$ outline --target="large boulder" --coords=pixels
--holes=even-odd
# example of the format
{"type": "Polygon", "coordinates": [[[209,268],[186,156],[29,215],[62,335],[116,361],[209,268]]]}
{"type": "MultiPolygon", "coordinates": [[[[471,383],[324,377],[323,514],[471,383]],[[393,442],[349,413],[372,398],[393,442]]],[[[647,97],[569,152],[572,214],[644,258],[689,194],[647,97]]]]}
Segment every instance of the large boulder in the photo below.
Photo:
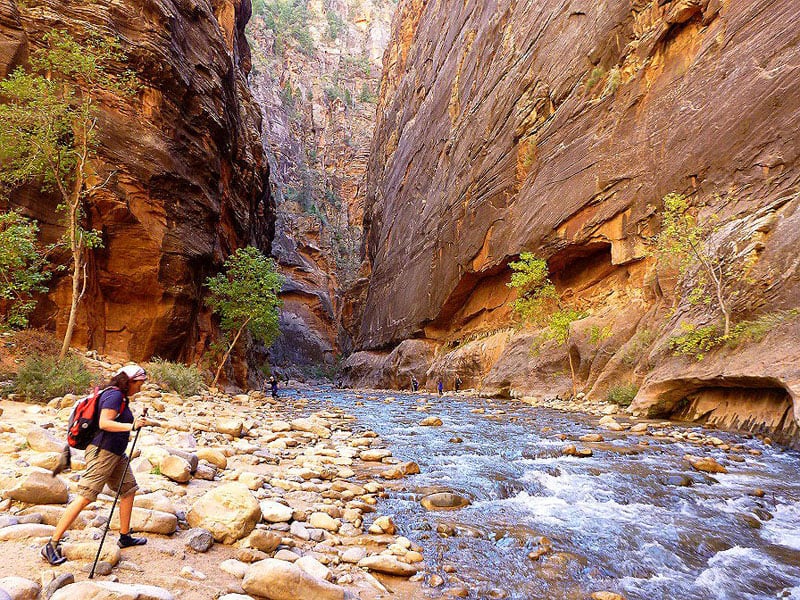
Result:
{"type": "Polygon", "coordinates": [[[31,449],[38,452],[56,452],[60,454],[64,450],[67,445],[66,439],[62,438],[58,438],[49,431],[40,427],[34,427],[26,433],[26,441],[31,449]]]}
{"type": "Polygon", "coordinates": [[[226,484],[211,490],[196,501],[187,515],[187,520],[192,527],[201,527],[211,531],[216,541],[226,544],[230,544],[246,536],[254,529],[256,524],[261,518],[261,509],[258,502],[247,487],[243,484],[234,482],[226,484]]]}
{"type": "Polygon", "coordinates": [[[345,600],[345,590],[341,587],[310,575],[294,564],[285,561],[274,559],[267,559],[253,564],[247,572],[242,583],[242,588],[249,594],[266,598],[270,600],[345,600]]]}
{"type": "Polygon", "coordinates": [[[62,504],[68,501],[68,490],[66,484],[59,478],[45,471],[35,470],[26,477],[22,478],[13,488],[4,494],[8,498],[30,504],[62,504]]]}

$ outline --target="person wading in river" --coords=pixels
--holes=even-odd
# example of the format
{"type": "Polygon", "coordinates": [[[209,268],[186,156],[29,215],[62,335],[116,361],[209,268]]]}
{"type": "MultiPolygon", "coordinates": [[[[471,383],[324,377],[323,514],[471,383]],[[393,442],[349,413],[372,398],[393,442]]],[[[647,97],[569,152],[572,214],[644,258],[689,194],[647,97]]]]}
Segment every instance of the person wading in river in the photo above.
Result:
{"type": "Polygon", "coordinates": [[[67,560],[61,553],[59,544],[63,535],[86,506],[95,500],[106,484],[113,490],[120,489],[120,536],[117,545],[122,548],[146,544],[146,538],[131,536],[130,523],[135,493],[139,487],[131,470],[125,467],[129,459],[125,454],[131,431],[156,422],[140,417],[135,419],[129,407],[129,399],[140,391],[147,378],[144,368],[134,364],[123,367],[113,375],[97,401],[99,416],[97,432],[85,452],[86,468],[78,483],[78,495],[67,507],[57,524],[52,537],[41,551],[42,557],[52,565],[60,565],[67,560]]]}

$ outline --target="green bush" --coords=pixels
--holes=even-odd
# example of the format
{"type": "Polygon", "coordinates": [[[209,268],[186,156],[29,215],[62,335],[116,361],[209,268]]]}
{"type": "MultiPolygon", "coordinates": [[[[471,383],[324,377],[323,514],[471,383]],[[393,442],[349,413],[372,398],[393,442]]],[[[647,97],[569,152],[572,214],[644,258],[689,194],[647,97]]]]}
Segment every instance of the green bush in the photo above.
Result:
{"type": "Polygon", "coordinates": [[[35,356],[28,359],[20,369],[13,387],[13,391],[29,400],[45,401],[68,393],[79,394],[86,393],[95,381],[96,377],[88,371],[80,358],[73,355],[69,355],[59,362],[56,358],[49,356],[35,356]]]}
{"type": "Polygon", "coordinates": [[[202,390],[203,384],[202,374],[199,369],[194,365],[189,366],[179,363],[170,362],[156,358],[147,365],[147,372],[150,380],[156,383],[160,386],[176,393],[182,396],[190,396],[198,394],[202,390]]]}
{"type": "Polygon", "coordinates": [[[681,355],[692,356],[699,361],[703,359],[707,353],[720,345],[723,340],[720,329],[716,324],[700,326],[683,322],[680,325],[682,334],[670,338],[669,343],[670,348],[676,356],[681,355]]]}
{"type": "Polygon", "coordinates": [[[799,315],[800,310],[795,309],[768,313],[760,316],[755,319],[742,321],[734,325],[729,334],[724,340],[729,347],[735,348],[743,344],[760,342],[774,329],[778,327],[783,323],[799,315]]]}
{"type": "Polygon", "coordinates": [[[624,407],[629,407],[637,393],[639,388],[634,384],[623,384],[610,388],[607,394],[606,401],[624,407]]]}

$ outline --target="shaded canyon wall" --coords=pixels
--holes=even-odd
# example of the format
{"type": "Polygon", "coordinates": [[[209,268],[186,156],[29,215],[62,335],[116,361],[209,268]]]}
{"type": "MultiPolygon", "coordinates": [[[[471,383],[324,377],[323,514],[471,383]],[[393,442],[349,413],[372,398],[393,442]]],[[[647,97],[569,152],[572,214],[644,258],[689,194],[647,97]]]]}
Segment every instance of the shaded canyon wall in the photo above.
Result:
{"type": "Polygon", "coordinates": [[[253,70],[249,79],[264,116],[263,141],[270,167],[270,178],[276,205],[276,223],[272,254],[286,280],[280,322],[281,333],[265,358],[284,377],[313,378],[332,371],[339,356],[351,348],[351,340],[339,326],[342,305],[340,291],[359,279],[364,183],[368,153],[375,123],[375,108],[381,73],[381,59],[388,41],[395,4],[390,0],[308,0],[298,4],[293,13],[295,23],[277,23],[269,1],[262,12],[255,14],[246,31],[253,47],[253,70]]]}
{"type": "Polygon", "coordinates": [[[777,432],[795,440],[800,409],[800,321],[792,312],[762,339],[711,352],[702,361],[673,355],[666,345],[683,321],[704,325],[718,318],[711,308],[689,304],[692,276],[680,280],[648,253],[648,241],[659,229],[663,196],[674,191],[687,194],[704,215],[718,214],[725,242],[754,242],[757,255],[752,284],[735,307],[735,319],[800,307],[800,267],[796,251],[800,237],[798,145],[794,129],[800,115],[800,5],[790,0],[704,0],[577,2],[406,0],[400,2],[385,56],[377,125],[367,172],[365,219],[367,284],[353,299],[358,352],[348,360],[351,384],[407,387],[411,372],[430,386],[441,375],[449,389],[457,373],[469,387],[500,395],[571,394],[570,352],[580,389],[598,399],[617,386],[631,383],[639,388],[633,409],[654,414],[680,413],[726,425],[777,432]],[[567,346],[539,342],[538,332],[513,327],[508,263],[527,250],[546,258],[560,296],[590,315],[575,323],[567,346]]]}
{"type": "MultiPolygon", "coordinates": [[[[93,165],[99,179],[113,173],[109,184],[92,200],[87,226],[102,230],[104,246],[91,254],[90,269],[91,284],[81,304],[73,344],[140,361],[155,355],[169,359],[193,359],[203,352],[213,331],[212,319],[201,303],[202,283],[232,250],[252,243],[269,253],[273,222],[268,185],[268,172],[260,137],[261,115],[245,80],[250,67],[250,52],[243,30],[250,16],[250,0],[215,0],[200,3],[177,0],[152,0],[112,2],[73,2],[62,0],[27,2],[0,0],[0,74],[24,63],[31,49],[41,44],[43,35],[54,28],[66,30],[79,41],[95,34],[117,38],[130,59],[125,66],[134,70],[141,87],[134,100],[103,96],[99,116],[99,164],[93,165]]],[[[45,242],[53,242],[63,233],[54,198],[29,187],[12,195],[11,206],[40,221],[45,242]]],[[[34,324],[47,324],[63,335],[70,302],[70,277],[60,277],[34,317],[34,324]]]]}

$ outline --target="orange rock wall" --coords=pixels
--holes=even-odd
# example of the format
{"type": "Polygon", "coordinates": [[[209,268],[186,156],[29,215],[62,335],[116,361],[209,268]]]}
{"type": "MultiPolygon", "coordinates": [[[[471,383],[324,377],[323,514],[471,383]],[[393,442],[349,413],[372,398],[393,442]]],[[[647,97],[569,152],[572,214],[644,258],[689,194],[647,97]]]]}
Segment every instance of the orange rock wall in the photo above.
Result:
{"type": "MultiPolygon", "coordinates": [[[[540,394],[571,393],[567,350],[576,364],[579,388],[600,399],[613,386],[631,381],[640,387],[635,409],[669,412],[686,396],[718,398],[720,388],[731,389],[730,398],[749,398],[751,389],[783,390],[794,404],[794,418],[800,422],[800,352],[797,317],[782,324],[764,340],[718,350],[702,361],[672,355],[666,344],[683,320],[704,324],[717,318],[709,307],[690,306],[691,279],[679,282],[647,253],[647,240],[658,231],[662,197],[672,191],[684,193],[724,223],[729,241],[757,240],[756,287],[743,293],[735,310],[738,319],[800,306],[800,276],[795,252],[800,242],[800,169],[794,129],[800,117],[800,52],[795,25],[800,19],[800,4],[791,0],[696,0],[581,2],[576,3],[457,0],[401,0],[386,55],[377,126],[367,173],[365,217],[367,287],[355,303],[358,348],[383,355],[404,340],[422,337],[443,346],[427,377],[467,373],[470,384],[492,393],[540,394]],[[590,312],[590,318],[576,323],[568,348],[547,347],[533,354],[534,333],[502,333],[510,324],[507,264],[526,249],[546,258],[561,297],[590,312]]],[[[761,426],[740,417],[754,431],[761,426]]]]}
{"type": "MultiPolygon", "coordinates": [[[[158,356],[171,359],[197,357],[205,348],[214,325],[201,300],[204,278],[217,271],[228,252],[251,243],[269,252],[272,223],[266,165],[259,135],[261,116],[245,81],[250,67],[250,52],[243,31],[250,14],[250,0],[216,0],[202,4],[171,0],[107,2],[72,2],[57,0],[18,3],[11,0],[0,0],[0,75],[23,63],[31,47],[41,44],[42,36],[53,28],[62,28],[78,39],[97,34],[117,36],[142,87],[134,100],[104,97],[100,109],[98,177],[116,171],[109,185],[94,199],[89,210],[88,225],[103,232],[104,247],[93,252],[89,263],[90,285],[81,306],[73,344],[137,360],[158,356]]],[[[55,241],[63,231],[55,211],[56,199],[33,189],[24,189],[13,195],[10,203],[41,222],[44,241],[55,241]]],[[[34,319],[63,333],[69,308],[70,277],[61,277],[39,307],[34,319]]]]}

